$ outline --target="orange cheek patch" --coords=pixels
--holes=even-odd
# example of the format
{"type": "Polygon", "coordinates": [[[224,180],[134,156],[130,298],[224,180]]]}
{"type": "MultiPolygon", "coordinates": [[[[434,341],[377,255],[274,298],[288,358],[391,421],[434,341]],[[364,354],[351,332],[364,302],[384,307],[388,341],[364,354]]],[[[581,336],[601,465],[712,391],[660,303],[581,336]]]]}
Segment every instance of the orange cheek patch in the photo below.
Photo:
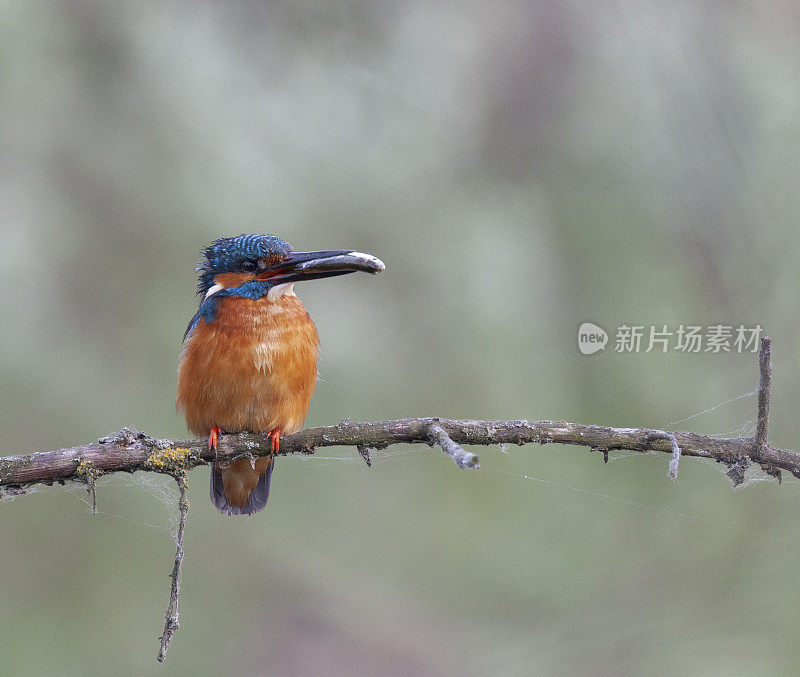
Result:
{"type": "Polygon", "coordinates": [[[250,280],[255,279],[254,275],[247,273],[222,273],[215,276],[214,283],[220,285],[224,288],[231,288],[236,287],[250,280]]]}

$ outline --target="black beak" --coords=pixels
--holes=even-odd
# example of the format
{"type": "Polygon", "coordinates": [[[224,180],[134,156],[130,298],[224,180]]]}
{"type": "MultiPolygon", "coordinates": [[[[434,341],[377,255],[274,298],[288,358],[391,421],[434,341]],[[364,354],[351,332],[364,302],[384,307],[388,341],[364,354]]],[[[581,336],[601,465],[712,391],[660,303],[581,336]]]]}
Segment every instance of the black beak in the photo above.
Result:
{"type": "Polygon", "coordinates": [[[280,284],[328,277],[360,271],[375,274],[385,269],[384,263],[372,255],[350,250],[328,250],[309,252],[291,252],[287,258],[268,266],[257,275],[257,279],[268,280],[280,284]]]}

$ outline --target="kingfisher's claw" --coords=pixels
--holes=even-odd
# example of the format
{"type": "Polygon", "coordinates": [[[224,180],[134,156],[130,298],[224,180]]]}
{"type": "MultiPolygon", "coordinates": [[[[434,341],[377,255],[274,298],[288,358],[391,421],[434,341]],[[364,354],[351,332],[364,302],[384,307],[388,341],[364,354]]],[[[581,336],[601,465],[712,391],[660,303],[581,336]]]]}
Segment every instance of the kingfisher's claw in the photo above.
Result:
{"type": "Polygon", "coordinates": [[[280,437],[280,429],[276,428],[269,432],[269,436],[271,441],[270,446],[270,453],[275,454],[279,451],[280,437]]]}
{"type": "Polygon", "coordinates": [[[215,450],[217,449],[218,435],[221,434],[221,429],[216,426],[211,428],[208,440],[208,450],[214,449],[215,450]]]}

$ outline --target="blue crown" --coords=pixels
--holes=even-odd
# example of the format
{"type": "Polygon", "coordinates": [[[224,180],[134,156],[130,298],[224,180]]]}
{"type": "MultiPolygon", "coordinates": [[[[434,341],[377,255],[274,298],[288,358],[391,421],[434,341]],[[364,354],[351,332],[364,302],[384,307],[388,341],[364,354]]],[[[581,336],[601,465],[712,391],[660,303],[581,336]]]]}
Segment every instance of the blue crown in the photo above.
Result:
{"type": "Polygon", "coordinates": [[[212,285],[214,278],[217,274],[228,272],[238,272],[240,265],[246,261],[275,257],[282,258],[289,254],[292,250],[290,245],[275,235],[265,235],[243,234],[235,237],[223,238],[214,241],[201,252],[207,258],[196,269],[200,272],[198,290],[198,294],[205,294],[212,285]]]}

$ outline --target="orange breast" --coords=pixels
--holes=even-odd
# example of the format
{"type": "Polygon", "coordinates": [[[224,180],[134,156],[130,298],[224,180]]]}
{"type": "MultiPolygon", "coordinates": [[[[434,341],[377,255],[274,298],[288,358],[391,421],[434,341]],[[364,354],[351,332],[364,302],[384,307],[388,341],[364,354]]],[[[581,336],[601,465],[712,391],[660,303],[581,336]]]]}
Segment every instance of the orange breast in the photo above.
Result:
{"type": "Polygon", "coordinates": [[[179,369],[177,407],[184,410],[189,430],[198,435],[207,435],[211,427],[218,426],[227,432],[247,430],[266,432],[276,428],[285,433],[294,432],[300,428],[306,416],[317,378],[318,336],[314,324],[299,299],[293,295],[284,295],[275,301],[225,297],[220,299],[214,321],[210,323],[201,318],[185,345],[179,369]]]}

